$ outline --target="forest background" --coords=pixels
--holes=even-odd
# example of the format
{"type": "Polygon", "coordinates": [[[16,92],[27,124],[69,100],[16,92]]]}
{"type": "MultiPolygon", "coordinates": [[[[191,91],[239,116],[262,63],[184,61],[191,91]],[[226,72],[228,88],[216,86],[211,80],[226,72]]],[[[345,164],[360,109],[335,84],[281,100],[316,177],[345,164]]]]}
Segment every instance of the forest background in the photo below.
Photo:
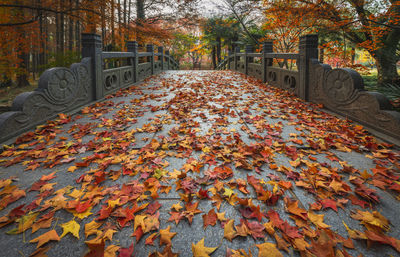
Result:
{"type": "Polygon", "coordinates": [[[394,105],[400,105],[400,80],[398,68],[400,57],[400,0],[217,0],[0,0],[0,111],[8,111],[16,94],[36,88],[39,76],[47,68],[58,66],[68,66],[80,60],[81,33],[96,33],[101,35],[103,40],[103,49],[107,51],[126,51],[125,41],[136,40],[142,48],[147,44],[162,45],[180,62],[182,70],[196,68],[213,69],[229,52],[246,45],[251,45],[259,52],[264,41],[273,41],[275,52],[297,52],[299,36],[318,32],[320,41],[319,60],[335,67],[349,67],[357,70],[363,74],[367,89],[380,91],[389,97],[394,105]]]}

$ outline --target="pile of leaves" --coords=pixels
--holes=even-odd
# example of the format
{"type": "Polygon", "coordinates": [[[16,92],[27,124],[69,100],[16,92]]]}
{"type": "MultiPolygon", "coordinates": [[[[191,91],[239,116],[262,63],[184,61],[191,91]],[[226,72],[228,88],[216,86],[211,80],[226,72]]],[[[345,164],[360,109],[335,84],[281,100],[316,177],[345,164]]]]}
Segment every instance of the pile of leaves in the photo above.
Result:
{"type": "Polygon", "coordinates": [[[400,240],[390,235],[391,223],[379,210],[381,193],[393,195],[393,201],[400,200],[399,152],[387,144],[378,142],[361,127],[322,112],[318,106],[303,102],[286,92],[263,84],[258,81],[227,71],[209,72],[175,73],[151,79],[143,84],[119,91],[104,101],[82,109],[80,114],[72,116],[60,114],[59,118],[19,137],[13,145],[5,147],[0,156],[1,173],[0,188],[0,219],[1,237],[23,234],[23,242],[31,246],[35,244],[37,249],[28,253],[32,256],[44,256],[67,237],[83,240],[86,247],[85,256],[144,256],[144,249],[150,250],[149,256],[178,256],[176,249],[189,243],[176,240],[184,232],[177,228],[183,224],[185,230],[192,230],[196,219],[201,219],[205,233],[219,228],[222,238],[214,238],[209,246],[206,236],[191,244],[192,256],[209,256],[218,250],[229,256],[281,256],[297,252],[304,256],[350,256],[366,246],[363,242],[388,245],[400,253],[400,240]],[[353,153],[373,161],[374,165],[370,170],[359,170],[341,158],[339,152],[348,154],[353,153]],[[128,231],[131,244],[122,246],[114,236],[128,231]],[[363,226],[363,230],[351,228],[342,217],[346,217],[363,226]],[[325,214],[343,220],[341,224],[324,222],[325,214]],[[231,249],[244,238],[249,242],[247,249],[231,249]],[[41,178],[29,184],[20,176],[37,176],[41,178]],[[293,127],[294,131],[287,132],[287,127],[293,127]],[[347,233],[340,233],[340,225],[347,233]]]}

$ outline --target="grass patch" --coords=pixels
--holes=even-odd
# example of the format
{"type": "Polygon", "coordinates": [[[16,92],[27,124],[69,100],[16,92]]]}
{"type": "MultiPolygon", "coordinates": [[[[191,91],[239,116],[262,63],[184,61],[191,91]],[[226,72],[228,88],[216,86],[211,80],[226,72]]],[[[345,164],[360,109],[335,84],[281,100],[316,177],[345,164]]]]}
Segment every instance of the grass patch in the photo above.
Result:
{"type": "Polygon", "coordinates": [[[8,108],[11,107],[13,101],[15,97],[21,93],[30,91],[34,91],[37,87],[37,82],[30,82],[30,86],[19,88],[21,87],[16,87],[14,86],[0,89],[0,113],[7,111],[8,108]]]}
{"type": "Polygon", "coordinates": [[[372,70],[371,74],[366,75],[362,75],[362,77],[364,81],[365,90],[370,91],[375,91],[381,93],[387,97],[390,101],[394,107],[396,111],[400,112],[400,87],[390,84],[386,84],[379,86],[378,87],[377,80],[377,74],[376,70],[372,70]]]}

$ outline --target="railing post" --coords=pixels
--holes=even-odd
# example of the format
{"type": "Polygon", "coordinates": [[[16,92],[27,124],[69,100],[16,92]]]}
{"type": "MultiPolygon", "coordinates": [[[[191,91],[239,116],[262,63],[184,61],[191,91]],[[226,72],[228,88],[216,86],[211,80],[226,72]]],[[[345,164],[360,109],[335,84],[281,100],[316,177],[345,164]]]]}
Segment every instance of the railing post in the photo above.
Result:
{"type": "Polygon", "coordinates": [[[170,54],[169,50],[166,50],[165,53],[166,56],[168,56],[167,59],[168,59],[167,64],[167,70],[171,69],[170,68],[170,54]]]}
{"type": "Polygon", "coordinates": [[[91,73],[92,79],[91,84],[93,95],[93,100],[101,99],[104,97],[103,86],[103,77],[102,70],[103,72],[102,61],[102,41],[101,36],[96,34],[90,33],[84,33],[81,35],[82,45],[82,58],[89,57],[91,58],[91,73]]]}
{"type": "Polygon", "coordinates": [[[151,73],[153,76],[154,72],[154,45],[152,44],[148,44],[146,47],[146,51],[152,54],[148,59],[148,62],[152,63],[151,64],[151,73]]]}
{"type": "Polygon", "coordinates": [[[240,53],[240,48],[238,45],[235,49],[234,58],[234,70],[237,70],[238,64],[238,59],[241,58],[237,56],[237,53],[240,53]]]}
{"type": "Polygon", "coordinates": [[[159,60],[161,60],[161,65],[160,63],[161,67],[161,70],[164,70],[164,50],[163,46],[159,46],[158,49],[158,54],[162,54],[159,56],[159,60]]]}
{"type": "Polygon", "coordinates": [[[312,34],[300,37],[299,48],[299,61],[298,65],[299,73],[299,83],[298,92],[296,92],[297,96],[304,100],[309,101],[309,96],[310,64],[310,59],[318,59],[318,35],[312,34]]]}
{"type": "Polygon", "coordinates": [[[138,43],[135,41],[128,41],[127,44],[127,51],[133,53],[134,53],[135,56],[133,57],[132,68],[133,66],[134,81],[137,82],[139,81],[138,74],[138,66],[139,62],[138,53],[138,43]]]}
{"type": "Polygon", "coordinates": [[[253,46],[251,45],[246,45],[245,50],[245,74],[248,75],[248,64],[253,61],[253,58],[249,57],[247,57],[248,52],[249,53],[252,53],[253,51],[253,46]]]}
{"type": "Polygon", "coordinates": [[[263,43],[263,47],[262,68],[263,68],[262,73],[263,82],[265,83],[267,82],[268,70],[268,66],[272,66],[272,59],[266,58],[266,54],[268,53],[272,53],[273,51],[273,43],[272,41],[268,41],[263,43]]]}

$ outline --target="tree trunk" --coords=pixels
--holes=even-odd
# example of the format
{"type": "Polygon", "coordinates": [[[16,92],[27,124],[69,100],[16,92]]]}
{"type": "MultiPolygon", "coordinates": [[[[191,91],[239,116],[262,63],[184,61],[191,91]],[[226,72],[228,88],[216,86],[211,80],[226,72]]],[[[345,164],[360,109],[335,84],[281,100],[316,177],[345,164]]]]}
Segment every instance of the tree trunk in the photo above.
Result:
{"type": "Polygon", "coordinates": [[[120,0],[118,0],[117,8],[118,18],[118,26],[119,38],[120,40],[122,36],[121,23],[122,25],[121,10],[121,5],[120,0]]]}
{"type": "MultiPolygon", "coordinates": [[[[73,51],[74,41],[73,28],[74,30],[74,18],[70,16],[69,15],[68,30],[69,40],[68,47],[69,51],[73,51]]],[[[73,7],[73,0],[70,0],[69,3],[69,8],[72,9],[73,7]]]]}
{"type": "Polygon", "coordinates": [[[216,69],[217,66],[216,61],[216,48],[214,45],[212,48],[212,59],[213,69],[216,69]]]}
{"type": "MultiPolygon", "coordinates": [[[[60,32],[60,45],[59,54],[61,54],[61,56],[64,56],[65,44],[65,16],[62,12],[60,15],[60,28],[59,26],[60,32]]],[[[63,10],[64,8],[64,1],[62,0],[60,2],[60,9],[63,10]]]]}
{"type": "Polygon", "coordinates": [[[129,0],[128,5],[128,11],[127,26],[127,32],[126,30],[127,36],[127,40],[130,40],[130,25],[131,11],[131,7],[132,3],[131,0],[129,0]]]}
{"type": "Polygon", "coordinates": [[[136,28],[137,26],[136,33],[136,40],[140,46],[144,45],[143,39],[141,36],[141,28],[143,25],[143,23],[142,23],[145,19],[144,0],[136,0],[136,7],[137,13],[136,28]]]}
{"type": "Polygon", "coordinates": [[[100,6],[101,11],[101,15],[100,20],[101,18],[101,24],[102,38],[104,45],[108,45],[107,44],[105,40],[106,36],[106,31],[105,14],[105,3],[101,3],[101,8],[100,6]]]}
{"type": "Polygon", "coordinates": [[[353,66],[355,63],[356,55],[356,51],[355,47],[352,47],[351,52],[351,62],[353,66]]]}
{"type": "Polygon", "coordinates": [[[123,34],[124,32],[124,38],[126,42],[127,39],[127,12],[128,14],[127,7],[127,0],[124,0],[123,3],[123,17],[124,29],[123,34]]]}
{"type": "Polygon", "coordinates": [[[221,61],[221,38],[219,37],[216,38],[217,44],[216,48],[217,59],[217,63],[218,65],[221,61]]]}
{"type": "Polygon", "coordinates": [[[378,49],[373,56],[375,57],[376,65],[378,73],[378,85],[382,85],[387,83],[389,84],[393,84],[399,86],[400,86],[400,77],[397,71],[396,63],[398,60],[396,57],[396,53],[395,49],[378,49]]]}
{"type": "Polygon", "coordinates": [[[111,28],[111,45],[114,46],[115,46],[115,4],[114,0],[111,0],[111,26],[110,24],[111,28]]]}
{"type": "MultiPolygon", "coordinates": [[[[20,45],[23,43],[20,43],[17,48],[18,58],[22,61],[19,65],[16,80],[17,87],[22,87],[29,86],[30,84],[28,80],[29,56],[29,52],[22,46],[20,45]]],[[[27,38],[27,37],[23,26],[17,26],[16,30],[19,35],[18,34],[19,39],[23,40],[25,42],[30,39],[27,38]]],[[[18,13],[21,20],[25,20],[25,10],[19,10],[18,13]]],[[[21,2],[17,0],[16,4],[21,4],[21,2]]]]}
{"type": "MultiPolygon", "coordinates": [[[[75,43],[76,51],[80,52],[81,50],[81,31],[80,22],[78,18],[75,23],[75,43]]],[[[79,6],[79,0],[76,0],[75,5],[76,8],[80,7],[79,6]]]]}

